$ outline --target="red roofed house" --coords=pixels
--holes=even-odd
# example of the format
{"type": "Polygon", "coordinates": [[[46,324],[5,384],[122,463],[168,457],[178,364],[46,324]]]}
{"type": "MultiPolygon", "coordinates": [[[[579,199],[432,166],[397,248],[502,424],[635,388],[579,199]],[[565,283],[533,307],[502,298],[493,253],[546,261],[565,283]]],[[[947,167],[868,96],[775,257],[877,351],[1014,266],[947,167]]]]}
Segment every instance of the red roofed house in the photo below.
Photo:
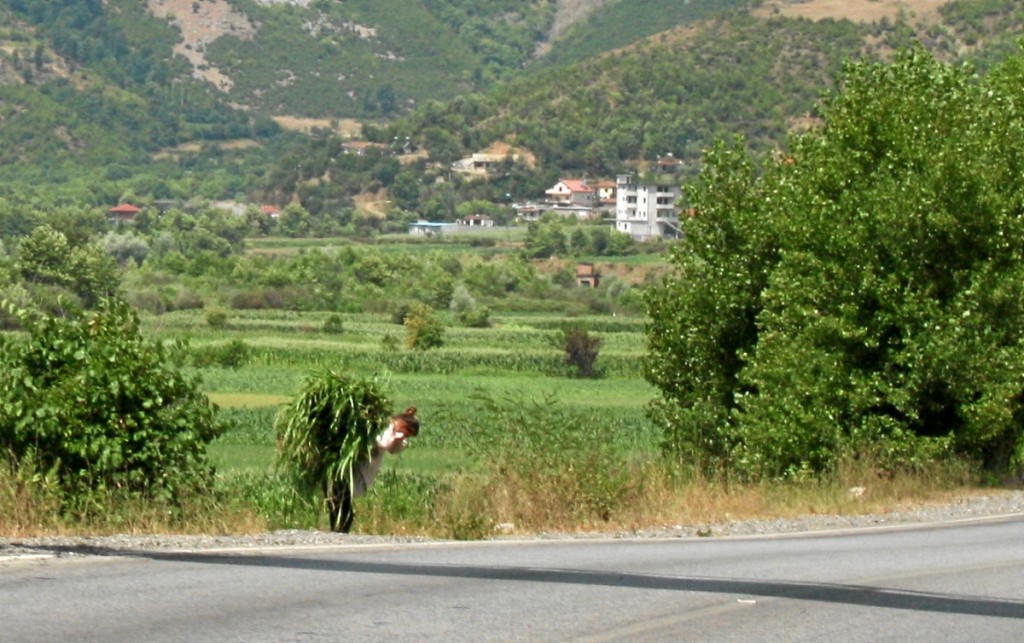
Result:
{"type": "Polygon", "coordinates": [[[108,211],[108,217],[111,221],[130,222],[134,221],[136,215],[141,212],[141,208],[128,203],[124,203],[111,208],[108,211]]]}
{"type": "Polygon", "coordinates": [[[558,205],[566,206],[569,205],[582,206],[586,208],[590,208],[594,206],[595,196],[595,191],[590,187],[581,179],[561,179],[555,186],[544,192],[558,205]]]}
{"type": "Polygon", "coordinates": [[[260,212],[272,218],[278,218],[281,213],[281,209],[273,205],[265,204],[260,206],[260,212]]]}

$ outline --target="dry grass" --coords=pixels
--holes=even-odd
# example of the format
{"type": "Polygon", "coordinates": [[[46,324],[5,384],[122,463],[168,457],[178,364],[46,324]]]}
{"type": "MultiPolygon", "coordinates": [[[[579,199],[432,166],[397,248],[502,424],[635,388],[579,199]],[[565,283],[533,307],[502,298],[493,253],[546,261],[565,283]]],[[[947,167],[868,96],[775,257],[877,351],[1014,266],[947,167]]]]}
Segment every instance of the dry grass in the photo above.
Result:
{"type": "Polygon", "coordinates": [[[394,496],[368,501],[357,518],[356,529],[366,533],[387,533],[445,538],[475,539],[509,534],[615,532],[686,528],[695,533],[714,534],[718,526],[734,522],[777,519],[795,519],[808,516],[845,516],[879,514],[946,502],[978,493],[991,493],[973,485],[967,471],[949,465],[916,472],[886,475],[867,465],[846,465],[833,480],[779,483],[737,484],[700,478],[681,481],[655,464],[637,466],[612,496],[602,493],[588,494],[564,475],[542,476],[525,479],[510,474],[500,479],[461,475],[445,491],[431,498],[428,509],[412,520],[391,514],[385,504],[395,501],[394,496]]]}
{"type": "Polygon", "coordinates": [[[895,20],[902,12],[911,19],[924,20],[933,17],[941,6],[947,4],[952,0],[811,0],[795,3],[788,0],[770,0],[754,11],[754,15],[761,17],[779,16],[790,17],[801,17],[816,21],[826,19],[846,19],[854,22],[867,23],[877,22],[884,18],[895,20]]]}
{"type": "MultiPolygon", "coordinates": [[[[638,464],[614,486],[591,473],[574,479],[576,472],[558,472],[526,478],[493,474],[460,474],[444,482],[422,478],[378,489],[357,503],[356,532],[461,539],[477,539],[509,534],[615,532],[684,528],[694,533],[713,535],[721,524],[753,520],[790,519],[816,515],[837,516],[880,514],[947,502],[991,490],[978,489],[967,470],[948,465],[915,472],[887,475],[868,465],[846,465],[832,480],[779,483],[741,484],[702,478],[681,480],[656,464],[638,464]],[[586,480],[595,480],[593,489],[586,486],[586,480]]],[[[61,514],[61,508],[39,472],[12,473],[8,467],[0,467],[0,537],[15,538],[43,536],[133,534],[255,534],[285,525],[270,525],[252,508],[229,496],[192,498],[176,508],[150,501],[101,496],[95,504],[71,516],[61,514]]]]}
{"type": "Polygon", "coordinates": [[[340,119],[308,118],[292,116],[274,116],[273,119],[284,129],[309,133],[314,129],[331,130],[344,138],[356,138],[362,135],[362,126],[359,121],[352,119],[340,119]]]}

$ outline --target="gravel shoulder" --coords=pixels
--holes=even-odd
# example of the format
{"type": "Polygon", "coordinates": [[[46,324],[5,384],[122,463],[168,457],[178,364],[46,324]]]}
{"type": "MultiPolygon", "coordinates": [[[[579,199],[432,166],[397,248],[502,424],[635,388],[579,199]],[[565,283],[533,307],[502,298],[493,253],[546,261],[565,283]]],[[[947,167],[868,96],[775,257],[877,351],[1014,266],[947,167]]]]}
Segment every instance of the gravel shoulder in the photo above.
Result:
{"type": "MultiPolygon", "coordinates": [[[[686,538],[788,534],[943,523],[1008,516],[1024,518],[1024,489],[963,497],[941,504],[916,505],[903,510],[882,514],[846,515],[808,515],[795,518],[748,520],[695,525],[675,525],[641,529],[634,531],[520,534],[495,535],[495,540],[532,540],[618,538],[686,538]]],[[[169,552],[227,550],[256,552],[276,548],[316,547],[348,545],[382,545],[443,542],[425,538],[354,534],[339,534],[318,531],[283,530],[247,536],[135,535],[18,538],[0,538],[0,566],[26,560],[138,554],[142,552],[169,552]]]]}

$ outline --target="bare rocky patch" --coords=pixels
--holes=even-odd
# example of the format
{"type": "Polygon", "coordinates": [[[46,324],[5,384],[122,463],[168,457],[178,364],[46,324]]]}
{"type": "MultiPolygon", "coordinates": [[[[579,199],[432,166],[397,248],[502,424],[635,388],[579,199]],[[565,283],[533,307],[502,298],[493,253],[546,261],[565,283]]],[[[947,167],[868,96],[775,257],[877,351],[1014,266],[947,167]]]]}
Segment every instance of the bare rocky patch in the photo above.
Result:
{"type": "Polygon", "coordinates": [[[846,19],[854,22],[865,23],[877,22],[885,18],[893,20],[903,14],[910,20],[920,21],[932,18],[943,5],[948,4],[951,0],[768,0],[753,13],[761,17],[780,16],[793,18],[800,17],[816,21],[827,19],[846,19]]]}
{"type": "Polygon", "coordinates": [[[192,0],[147,0],[147,7],[154,16],[167,19],[180,30],[183,40],[174,47],[173,52],[184,57],[193,65],[193,76],[211,83],[221,91],[229,92],[234,82],[205,58],[205,47],[219,38],[229,34],[241,38],[252,38],[256,32],[256,28],[245,14],[237,12],[226,0],[206,0],[199,2],[192,0]]]}

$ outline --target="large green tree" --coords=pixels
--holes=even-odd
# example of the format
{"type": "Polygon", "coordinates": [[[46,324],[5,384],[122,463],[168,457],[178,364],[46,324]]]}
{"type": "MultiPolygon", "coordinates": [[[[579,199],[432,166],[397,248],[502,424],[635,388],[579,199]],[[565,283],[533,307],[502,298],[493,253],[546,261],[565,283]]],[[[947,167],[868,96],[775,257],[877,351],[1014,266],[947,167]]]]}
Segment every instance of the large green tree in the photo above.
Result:
{"type": "Polygon", "coordinates": [[[996,472],[1024,465],[1024,186],[1024,104],[1024,59],[1019,56],[980,79],[968,69],[945,66],[919,50],[910,50],[890,64],[850,64],[836,93],[821,105],[824,126],[793,141],[789,152],[757,169],[739,145],[720,145],[708,154],[701,180],[688,187],[688,199],[698,214],[684,222],[685,236],[671,251],[674,273],[647,297],[650,322],[647,378],[662,391],[651,411],[666,427],[666,445],[672,453],[712,466],[724,465],[753,478],[829,471],[843,456],[870,455],[894,467],[947,455],[965,457],[996,472]]]}

